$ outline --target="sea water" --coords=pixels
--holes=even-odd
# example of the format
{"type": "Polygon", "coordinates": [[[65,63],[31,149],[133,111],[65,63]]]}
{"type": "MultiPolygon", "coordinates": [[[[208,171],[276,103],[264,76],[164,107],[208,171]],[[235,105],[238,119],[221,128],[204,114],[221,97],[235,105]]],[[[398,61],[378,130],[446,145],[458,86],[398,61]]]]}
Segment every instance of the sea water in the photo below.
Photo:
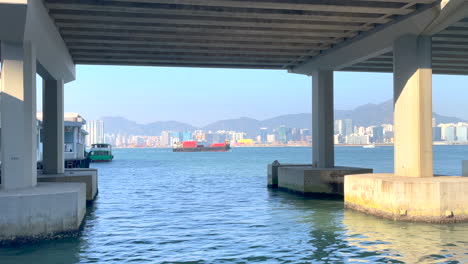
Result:
{"type": "MultiPolygon", "coordinates": [[[[0,248],[0,263],[210,263],[468,263],[468,224],[445,225],[399,222],[383,219],[344,209],[342,201],[306,198],[282,192],[267,190],[266,185],[266,165],[275,160],[285,163],[307,163],[311,161],[312,149],[304,147],[284,147],[280,148],[235,148],[229,153],[174,153],[169,149],[118,149],[114,151],[115,161],[108,163],[96,163],[91,165],[99,170],[99,195],[93,205],[89,206],[82,230],[77,236],[13,247],[0,248]]],[[[360,147],[336,147],[337,165],[373,168],[377,172],[391,172],[393,168],[393,147],[377,147],[373,150],[360,147]]],[[[461,160],[468,159],[468,146],[434,146],[435,170],[436,174],[461,175],[461,160]]]]}

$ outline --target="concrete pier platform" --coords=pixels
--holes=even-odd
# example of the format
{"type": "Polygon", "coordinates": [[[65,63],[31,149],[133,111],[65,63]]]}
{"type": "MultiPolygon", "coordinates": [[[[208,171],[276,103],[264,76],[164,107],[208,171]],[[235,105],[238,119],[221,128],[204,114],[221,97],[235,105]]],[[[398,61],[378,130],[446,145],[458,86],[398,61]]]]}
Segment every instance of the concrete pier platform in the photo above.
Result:
{"type": "Polygon", "coordinates": [[[79,230],[86,211],[86,190],[84,183],[39,183],[36,187],[11,190],[0,190],[0,244],[25,242],[33,240],[50,238],[63,233],[72,232],[79,230]]]}
{"type": "Polygon", "coordinates": [[[272,164],[268,164],[267,169],[267,184],[268,188],[270,188],[274,189],[278,188],[278,169],[281,167],[310,167],[313,165],[311,164],[280,164],[276,165],[272,164]]]}
{"type": "Polygon", "coordinates": [[[72,169],[65,169],[64,174],[44,174],[39,171],[38,174],[38,182],[69,182],[86,183],[86,200],[88,203],[94,201],[95,198],[98,192],[98,173],[97,169],[83,168],[76,168],[72,169]]]}
{"type": "Polygon", "coordinates": [[[449,176],[427,177],[423,178],[395,176],[394,174],[362,174],[360,175],[347,175],[345,178],[345,206],[366,213],[396,220],[427,222],[436,223],[468,222],[468,182],[468,178],[464,177],[449,176]]]}
{"type": "Polygon", "coordinates": [[[462,161],[462,176],[468,176],[468,160],[464,161],[462,161]]]}
{"type": "Polygon", "coordinates": [[[319,194],[343,196],[344,175],[354,174],[373,173],[373,169],[345,167],[323,168],[317,168],[310,165],[304,166],[282,166],[278,168],[278,188],[286,191],[298,193],[302,195],[315,195],[319,194]]]}

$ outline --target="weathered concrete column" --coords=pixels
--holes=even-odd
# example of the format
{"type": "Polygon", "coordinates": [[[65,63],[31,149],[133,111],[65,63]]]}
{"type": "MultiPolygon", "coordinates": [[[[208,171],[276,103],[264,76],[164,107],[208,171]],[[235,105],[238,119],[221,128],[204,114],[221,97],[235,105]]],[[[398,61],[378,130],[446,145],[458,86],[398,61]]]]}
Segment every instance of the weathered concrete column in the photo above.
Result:
{"type": "Polygon", "coordinates": [[[312,128],[313,150],[313,165],[319,168],[334,168],[334,141],[333,137],[334,129],[333,82],[333,71],[329,70],[319,70],[312,73],[313,88],[312,99],[312,113],[313,123],[312,128]]]}
{"type": "Polygon", "coordinates": [[[464,160],[466,161],[462,161],[462,176],[468,176],[468,160],[464,160]]]}
{"type": "Polygon", "coordinates": [[[37,131],[36,108],[36,56],[34,47],[30,42],[18,43],[1,42],[2,70],[1,86],[2,91],[0,109],[2,114],[1,123],[2,133],[1,138],[2,154],[2,189],[14,189],[32,187],[36,185],[37,181],[37,131]]]}
{"type": "Polygon", "coordinates": [[[63,80],[44,80],[43,85],[43,156],[44,174],[60,174],[64,173],[64,89],[63,80]]]}
{"type": "Polygon", "coordinates": [[[394,46],[394,128],[395,151],[394,153],[395,165],[395,175],[399,176],[414,177],[433,177],[432,123],[432,97],[431,38],[426,36],[406,35],[395,41],[394,46]]]}

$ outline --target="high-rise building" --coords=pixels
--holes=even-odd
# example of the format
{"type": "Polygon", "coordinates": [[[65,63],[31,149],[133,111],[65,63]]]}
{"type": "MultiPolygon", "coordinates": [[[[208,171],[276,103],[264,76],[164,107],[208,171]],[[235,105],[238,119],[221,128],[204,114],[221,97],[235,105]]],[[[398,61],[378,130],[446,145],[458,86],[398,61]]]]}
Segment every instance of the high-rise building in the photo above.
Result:
{"type": "Polygon", "coordinates": [[[170,144],[170,133],[167,131],[162,131],[161,134],[161,140],[160,142],[161,146],[169,146],[170,144]]]}
{"type": "Polygon", "coordinates": [[[448,142],[455,142],[456,140],[456,127],[454,126],[447,126],[445,130],[445,140],[448,142]]]}
{"type": "Polygon", "coordinates": [[[456,128],[456,132],[457,142],[468,142],[468,127],[466,126],[457,126],[456,128]]]}
{"type": "Polygon", "coordinates": [[[433,127],[433,141],[442,141],[442,131],[441,127],[433,127]]]}
{"type": "Polygon", "coordinates": [[[88,132],[88,135],[86,139],[86,145],[90,148],[92,144],[103,143],[107,143],[105,142],[104,141],[104,121],[102,120],[95,120],[93,121],[89,121],[85,124],[84,129],[84,130],[88,132]]]}
{"type": "Polygon", "coordinates": [[[335,134],[343,135],[344,126],[343,125],[343,120],[335,120],[334,131],[335,131],[334,135],[335,134]]]}
{"type": "Polygon", "coordinates": [[[260,128],[260,141],[261,143],[265,143],[267,142],[267,138],[268,130],[267,128],[260,128]]]}
{"type": "Polygon", "coordinates": [[[188,132],[183,132],[182,135],[182,141],[191,141],[192,139],[192,133],[188,132]]]}
{"type": "Polygon", "coordinates": [[[354,133],[353,123],[352,119],[345,119],[344,122],[344,129],[343,134],[344,136],[348,136],[354,133]]]}
{"type": "Polygon", "coordinates": [[[372,128],[373,142],[376,143],[383,143],[384,141],[384,130],[382,126],[377,126],[372,128]]]}
{"type": "Polygon", "coordinates": [[[286,144],[289,140],[290,129],[285,127],[286,126],[280,126],[282,127],[278,128],[278,141],[283,144],[286,144]]]}

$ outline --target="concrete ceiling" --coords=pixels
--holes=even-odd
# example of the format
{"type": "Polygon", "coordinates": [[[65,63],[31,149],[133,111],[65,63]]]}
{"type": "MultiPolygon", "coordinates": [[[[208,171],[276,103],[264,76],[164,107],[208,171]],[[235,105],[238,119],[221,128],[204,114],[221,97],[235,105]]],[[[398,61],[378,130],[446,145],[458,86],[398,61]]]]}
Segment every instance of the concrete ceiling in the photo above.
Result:
{"type": "MultiPolygon", "coordinates": [[[[432,55],[433,73],[438,74],[453,74],[468,75],[468,18],[465,18],[433,36],[432,50],[433,56],[432,55]]],[[[391,52],[375,57],[364,62],[359,63],[342,70],[347,71],[385,72],[393,72],[393,53],[391,52]]]]}
{"type": "MultiPolygon", "coordinates": [[[[331,48],[359,34],[373,29],[377,26],[389,23],[402,16],[409,15],[421,8],[440,1],[434,0],[242,0],[43,0],[68,47],[75,63],[80,64],[175,66],[198,67],[282,69],[288,69],[298,65],[331,48]]],[[[387,54],[345,70],[354,70],[391,71],[391,54],[387,54]],[[377,67],[369,67],[375,63],[377,67]]],[[[457,43],[454,39],[453,46],[453,52],[458,48],[457,43]]],[[[454,33],[441,33],[440,38],[454,33]]],[[[434,46],[440,44],[436,36],[434,46]]],[[[460,22],[465,30],[466,22],[460,22]]],[[[449,32],[460,27],[454,26],[449,32]]],[[[445,57],[443,63],[448,62],[445,57]]]]}

